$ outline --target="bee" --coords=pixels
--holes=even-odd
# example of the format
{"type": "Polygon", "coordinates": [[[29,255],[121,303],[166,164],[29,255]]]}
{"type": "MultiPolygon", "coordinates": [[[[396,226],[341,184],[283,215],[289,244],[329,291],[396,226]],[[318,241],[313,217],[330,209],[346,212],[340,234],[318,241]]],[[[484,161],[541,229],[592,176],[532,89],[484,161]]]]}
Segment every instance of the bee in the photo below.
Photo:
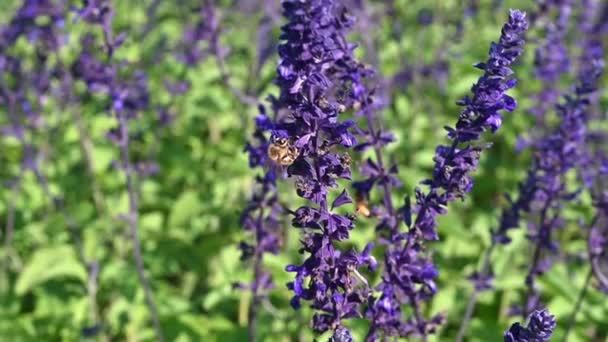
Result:
{"type": "Polygon", "coordinates": [[[317,105],[322,109],[326,109],[328,108],[330,103],[329,102],[325,97],[321,96],[322,97],[319,97],[317,101],[317,105]]]}
{"type": "Polygon", "coordinates": [[[342,165],[343,166],[347,168],[350,167],[352,160],[349,154],[347,153],[342,153],[339,158],[342,165]]]}
{"type": "Polygon", "coordinates": [[[272,137],[270,145],[268,147],[267,154],[270,160],[277,164],[281,166],[289,166],[295,162],[299,155],[299,151],[297,147],[293,145],[289,139],[282,137],[272,137]]]}
{"type": "Polygon", "coordinates": [[[370,211],[368,200],[361,195],[362,194],[357,193],[355,196],[355,202],[356,210],[355,212],[357,216],[361,216],[368,217],[371,215],[371,209],[370,211]]]}

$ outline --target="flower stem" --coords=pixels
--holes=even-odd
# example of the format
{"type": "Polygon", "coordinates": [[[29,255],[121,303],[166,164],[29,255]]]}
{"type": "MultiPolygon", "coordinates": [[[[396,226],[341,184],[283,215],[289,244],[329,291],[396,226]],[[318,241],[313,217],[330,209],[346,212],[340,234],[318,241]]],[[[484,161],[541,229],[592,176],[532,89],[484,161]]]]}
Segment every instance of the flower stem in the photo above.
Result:
{"type": "Polygon", "coordinates": [[[526,296],[525,296],[522,309],[523,320],[526,320],[531,313],[536,308],[529,308],[529,302],[534,294],[534,279],[536,276],[536,269],[540,261],[541,253],[541,241],[543,238],[550,239],[551,226],[552,226],[555,219],[557,219],[557,215],[551,222],[546,223],[548,210],[553,200],[554,199],[548,198],[542,210],[540,215],[538,235],[536,239],[532,261],[525,281],[527,288],[526,296]]]}
{"type": "MultiPolygon", "coordinates": [[[[469,299],[465,313],[461,321],[461,324],[455,341],[459,342],[463,341],[465,335],[470,321],[472,317],[477,301],[480,291],[476,288],[474,288],[473,292],[469,298],[469,299]]],[[[482,279],[487,276],[488,271],[489,272],[491,257],[496,245],[495,239],[492,239],[492,242],[489,248],[485,251],[484,256],[484,260],[481,268],[480,275],[482,279]]]]}
{"type": "Polygon", "coordinates": [[[15,203],[20,191],[20,179],[18,179],[12,187],[12,198],[7,200],[8,206],[7,210],[6,219],[4,239],[4,248],[5,254],[4,263],[3,267],[7,274],[10,266],[10,259],[14,252],[12,248],[12,239],[14,231],[15,217],[15,212],[16,208],[15,203]]]}
{"type": "MultiPolygon", "coordinates": [[[[367,109],[366,113],[366,117],[368,125],[373,141],[375,155],[377,164],[384,176],[386,169],[383,161],[382,152],[378,143],[378,136],[380,133],[380,129],[376,132],[374,122],[371,111],[367,109]]],[[[383,184],[383,201],[387,211],[390,217],[395,217],[394,208],[392,201],[390,186],[386,180],[383,184]]],[[[398,225],[395,221],[395,225],[391,227],[391,232],[393,235],[396,233],[398,225]]]]}
{"type": "Polygon", "coordinates": [[[592,249],[592,240],[593,238],[592,231],[597,228],[595,227],[600,217],[598,212],[594,217],[589,227],[589,232],[587,238],[587,244],[592,273],[599,283],[601,288],[608,288],[608,278],[601,270],[599,263],[599,259],[600,255],[597,255],[592,249]]]}
{"type": "Polygon", "coordinates": [[[571,314],[564,334],[563,341],[566,342],[571,331],[576,321],[576,316],[580,310],[584,297],[585,297],[591,282],[590,281],[593,275],[593,271],[589,270],[584,283],[583,287],[580,292],[575,305],[571,314]]]}
{"type": "Polygon", "coordinates": [[[92,151],[93,147],[85,126],[82,116],[78,107],[74,111],[74,117],[78,130],[80,139],[79,140],[81,149],[85,160],[86,168],[90,178],[93,195],[93,200],[94,200],[98,215],[102,216],[105,211],[105,202],[98,182],[95,176],[94,167],[93,155],[92,151]]]}
{"type": "Polygon", "coordinates": [[[121,138],[124,139],[120,145],[120,150],[122,162],[126,178],[126,182],[129,202],[129,210],[128,221],[133,248],[133,252],[139,281],[143,288],[145,300],[148,308],[156,335],[157,340],[162,342],[164,339],[159,317],[148,278],[146,277],[140,242],[138,235],[138,206],[136,192],[133,180],[131,162],[130,164],[128,149],[128,124],[124,115],[117,113],[120,129],[121,138]]]}
{"type": "MultiPolygon", "coordinates": [[[[260,304],[259,289],[260,285],[259,283],[262,273],[263,252],[259,248],[262,241],[262,234],[261,229],[256,229],[256,245],[258,249],[255,254],[254,271],[254,280],[252,284],[252,300],[248,314],[248,329],[249,341],[253,342],[257,341],[257,321],[258,307],[260,304]]],[[[263,223],[264,213],[263,208],[260,208],[260,211],[258,219],[258,227],[261,227],[263,223]]]]}

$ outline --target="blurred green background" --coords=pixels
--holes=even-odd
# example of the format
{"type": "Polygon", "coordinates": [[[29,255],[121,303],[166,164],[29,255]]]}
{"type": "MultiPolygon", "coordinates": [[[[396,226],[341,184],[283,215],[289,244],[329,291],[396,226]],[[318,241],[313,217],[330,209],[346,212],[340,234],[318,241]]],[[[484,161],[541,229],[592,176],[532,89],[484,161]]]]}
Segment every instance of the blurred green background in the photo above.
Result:
{"type": "MultiPolygon", "coordinates": [[[[242,103],[225,85],[216,59],[211,57],[189,69],[178,62],[174,56],[184,27],[198,21],[195,0],[162,1],[153,16],[145,13],[151,1],[115,1],[114,32],[128,32],[128,38],[116,57],[127,59],[147,72],[154,102],[168,106],[175,119],[170,127],[158,127],[155,110],[146,111],[138,122],[143,134],[132,149],[134,154],[148,154],[160,165],[160,173],[137,182],[140,199],[140,235],[145,263],[167,341],[246,341],[247,310],[251,302],[250,293],[233,289],[233,283],[251,280],[252,267],[239,261],[238,241],[249,238],[239,226],[239,216],[251,192],[255,173],[249,167],[243,148],[251,136],[256,107],[242,103]],[[162,82],[182,77],[192,83],[185,95],[169,95],[162,82]],[[151,25],[147,35],[140,34],[146,25],[151,25]]],[[[119,153],[104,135],[114,124],[97,101],[89,101],[78,108],[61,108],[52,102],[44,108],[45,125],[32,139],[43,152],[40,165],[49,182],[51,193],[64,199],[65,206],[81,230],[87,259],[99,261],[96,299],[101,327],[96,327],[87,295],[87,272],[71,242],[64,214],[56,209],[31,172],[25,173],[19,188],[0,187],[0,226],[14,217],[13,239],[0,247],[3,268],[0,280],[0,341],[78,341],[83,340],[154,341],[154,332],[135,269],[128,229],[119,216],[129,210],[124,175],[110,166],[119,153]],[[92,173],[88,172],[81,145],[89,143],[92,153],[92,173]],[[81,113],[85,134],[80,131],[73,111],[81,113]]],[[[399,138],[385,153],[398,163],[405,188],[393,195],[396,202],[431,173],[435,145],[445,140],[443,126],[455,123],[460,109],[454,102],[466,94],[480,74],[471,64],[485,59],[490,42],[498,38],[509,7],[535,12],[535,2],[512,0],[494,10],[492,1],[480,1],[477,13],[465,18],[465,5],[459,1],[367,1],[363,12],[352,6],[359,21],[350,38],[362,43],[356,55],[379,69],[379,76],[390,80],[402,70],[415,70],[405,83],[398,78],[388,93],[391,102],[382,112],[385,124],[399,138]],[[450,66],[445,81],[416,71],[440,59],[450,66]],[[417,21],[422,8],[431,10],[434,22],[428,27],[417,21]]],[[[505,115],[503,128],[495,135],[485,137],[495,145],[483,155],[473,191],[465,201],[452,205],[448,214],[440,219],[441,240],[430,247],[440,271],[439,291],[428,311],[447,313],[448,322],[430,341],[450,341],[456,334],[472,285],[465,278],[476,268],[479,256],[489,243],[489,229],[495,227],[500,207],[506,203],[501,194],[514,191],[530,163],[529,151],[517,154],[514,149],[517,138],[528,131],[533,122],[525,110],[534,104],[529,96],[542,86],[533,73],[533,52],[544,32],[532,26],[525,55],[514,70],[521,83],[509,93],[521,104],[515,112],[505,115]]],[[[260,101],[278,91],[271,81],[275,74],[276,54],[260,64],[259,54],[277,43],[281,21],[278,1],[218,1],[222,45],[231,50],[223,61],[232,85],[260,101]],[[270,34],[263,22],[272,22],[270,34]]],[[[495,254],[496,291],[482,294],[470,328],[469,341],[501,341],[503,332],[514,319],[507,316],[508,307],[521,297],[530,250],[522,229],[514,233],[514,242],[495,254]]],[[[287,241],[281,254],[264,258],[264,268],[271,270],[277,286],[260,312],[258,332],[261,341],[312,341],[315,337],[307,325],[312,312],[305,308],[296,313],[289,305],[290,294],[284,286],[292,277],[283,270],[286,264],[300,262],[298,232],[286,223],[287,241]]],[[[560,263],[540,280],[544,301],[559,320],[555,340],[559,340],[589,266],[577,259],[568,265],[560,263]]],[[[586,341],[590,331],[608,332],[608,303],[606,295],[592,288],[585,300],[570,341],[586,341]]],[[[576,230],[577,220],[590,218],[589,198],[564,210],[572,229],[562,237],[566,254],[584,254],[585,246],[576,230]]],[[[0,141],[1,176],[5,180],[18,176],[23,152],[18,142],[5,137],[0,141]]],[[[60,54],[70,62],[79,50],[78,36],[93,29],[87,23],[66,21],[69,41],[60,54]]],[[[359,220],[349,243],[361,248],[374,238],[373,220],[359,220]]],[[[3,0],[0,23],[6,25],[20,1],[3,0]]],[[[366,321],[350,321],[358,342],[366,332],[366,321]]],[[[575,19],[569,38],[572,56],[578,55],[575,19]]],[[[35,60],[25,41],[18,42],[23,60],[35,60]]],[[[286,200],[296,198],[290,183],[280,186],[286,200]]],[[[573,79],[572,74],[561,81],[560,88],[567,92],[573,79]]],[[[605,113],[608,97],[604,91],[599,103],[605,113]]],[[[8,241],[2,228],[2,241],[8,241]]]]}

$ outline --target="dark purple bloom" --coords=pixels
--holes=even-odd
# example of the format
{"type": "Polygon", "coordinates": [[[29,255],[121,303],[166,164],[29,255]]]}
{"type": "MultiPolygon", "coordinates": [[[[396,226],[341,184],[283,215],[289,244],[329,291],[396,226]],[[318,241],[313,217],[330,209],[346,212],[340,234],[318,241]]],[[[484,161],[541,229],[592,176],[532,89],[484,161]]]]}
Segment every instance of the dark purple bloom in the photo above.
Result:
{"type": "Polygon", "coordinates": [[[350,202],[350,197],[344,189],[332,203],[329,198],[330,190],[338,187],[337,179],[351,179],[349,154],[336,151],[336,147],[350,148],[356,145],[355,123],[349,120],[341,121],[340,114],[345,111],[360,106],[366,91],[362,81],[370,73],[353,58],[354,45],[346,41],[346,31],[353,25],[353,18],[347,14],[345,9],[331,1],[312,0],[308,1],[290,0],[283,2],[283,14],[290,21],[282,27],[281,43],[278,48],[279,56],[278,76],[276,82],[280,89],[280,96],[273,100],[273,107],[277,112],[272,139],[286,139],[297,151],[297,159],[287,167],[287,175],[295,179],[297,195],[308,200],[308,204],[292,213],[294,227],[305,228],[300,252],[307,257],[301,265],[288,265],[285,270],[295,273],[295,279],[287,285],[293,292],[292,305],[295,309],[301,306],[303,301],[308,301],[316,312],[312,321],[313,328],[317,331],[335,330],[335,336],[346,336],[341,320],[361,316],[360,307],[367,299],[369,289],[365,280],[358,271],[364,266],[375,267],[375,260],[369,254],[369,248],[362,253],[351,251],[345,252],[336,248],[335,243],[348,239],[350,230],[354,229],[354,216],[333,213],[331,208],[350,202]]]}
{"type": "MultiPolygon", "coordinates": [[[[447,127],[448,137],[453,140],[450,146],[439,145],[436,150],[433,178],[421,182],[430,188],[426,194],[418,187],[415,192],[416,205],[410,209],[409,198],[398,212],[403,216],[399,219],[407,224],[410,229],[407,234],[398,233],[395,226],[389,239],[390,244],[385,256],[385,271],[381,283],[377,288],[382,293],[379,299],[371,298],[367,316],[373,321],[366,340],[373,341],[383,336],[398,336],[407,337],[413,335],[423,336],[433,332],[444,319],[443,315],[437,315],[426,322],[421,315],[422,302],[430,300],[437,290],[435,279],[438,275],[438,271],[424,251],[423,245],[426,240],[437,240],[437,217],[447,212],[448,203],[465,196],[472,189],[473,183],[470,173],[477,169],[480,154],[488,145],[471,145],[472,141],[479,140],[482,133],[489,130],[495,132],[501,125],[500,110],[513,111],[516,105],[516,101],[504,92],[515,85],[515,79],[507,79],[513,73],[509,67],[522,53],[523,35],[527,28],[524,12],[515,10],[510,12],[509,19],[503,28],[499,42],[491,45],[488,61],[477,64],[485,73],[472,88],[473,96],[462,99],[459,104],[465,107],[461,112],[455,128],[447,127]],[[414,310],[414,318],[403,321],[401,305],[408,305],[414,310]],[[416,214],[415,222],[411,223],[411,212],[416,214]]],[[[359,191],[369,189],[373,183],[368,181],[360,183],[359,191]]]]}
{"type": "Polygon", "coordinates": [[[449,202],[462,197],[470,191],[473,183],[469,173],[477,168],[480,153],[488,145],[469,145],[461,147],[458,145],[480,139],[480,134],[488,130],[494,132],[500,127],[502,119],[499,113],[502,110],[510,111],[514,110],[516,103],[514,99],[504,93],[516,84],[515,79],[506,79],[513,72],[508,68],[522,52],[523,41],[522,37],[527,28],[524,12],[515,10],[510,12],[509,20],[503,28],[501,37],[498,43],[492,43],[487,62],[476,64],[479,69],[486,70],[484,74],[472,88],[473,96],[464,98],[457,103],[465,107],[461,112],[455,128],[447,127],[448,135],[453,141],[450,146],[440,145],[436,151],[433,179],[426,180],[422,183],[430,186],[429,194],[423,195],[421,191],[417,191],[417,208],[418,216],[414,225],[415,231],[427,239],[437,239],[436,230],[436,216],[445,211],[445,205],[449,202]]]}
{"type": "Polygon", "coordinates": [[[336,329],[336,330],[328,342],[353,342],[354,340],[349,330],[345,328],[341,327],[336,329]]]}
{"type": "MultiPolygon", "coordinates": [[[[492,231],[492,241],[490,247],[485,253],[483,265],[480,271],[475,273],[472,278],[477,292],[488,288],[483,284],[490,273],[490,260],[495,247],[500,244],[509,244],[511,240],[508,235],[509,230],[518,228],[522,214],[534,215],[538,222],[529,222],[528,227],[530,232],[528,236],[536,245],[526,282],[529,287],[526,302],[522,311],[529,312],[537,306],[540,297],[534,286],[535,277],[544,273],[551,267],[553,261],[551,256],[557,253],[559,246],[553,237],[555,230],[565,225],[559,214],[563,203],[577,198],[579,192],[566,189],[564,176],[568,171],[587,160],[584,144],[587,118],[586,109],[588,102],[587,96],[593,91],[599,73],[597,60],[591,60],[579,87],[575,89],[576,98],[566,97],[566,104],[556,106],[562,123],[551,133],[544,137],[538,137],[528,143],[535,149],[534,163],[527,173],[527,178],[520,183],[517,199],[506,196],[509,205],[503,209],[497,229],[492,231]]],[[[551,31],[545,48],[537,51],[537,76],[549,83],[555,83],[560,74],[567,71],[567,56],[565,50],[547,52],[551,47],[560,46],[563,32],[556,36],[551,35],[551,31]],[[551,58],[543,60],[538,58],[541,53],[547,53],[551,58]]],[[[465,317],[461,329],[460,338],[470,317],[465,317]]],[[[476,296],[473,293],[468,307],[473,308],[476,296]]],[[[566,21],[569,8],[561,8],[565,13],[561,18],[566,21]]],[[[471,314],[473,310],[467,310],[467,314],[471,314]]]]}
{"type": "Polygon", "coordinates": [[[137,177],[144,177],[158,173],[159,165],[148,157],[141,159],[134,159],[131,152],[132,143],[141,140],[142,132],[134,130],[130,124],[140,118],[142,114],[151,108],[150,90],[148,76],[144,71],[133,67],[128,61],[120,61],[115,58],[114,51],[124,43],[127,34],[114,35],[112,25],[113,9],[111,0],[85,0],[83,9],[76,9],[77,15],[90,25],[91,29],[101,29],[103,36],[103,42],[99,42],[93,33],[86,33],[81,40],[81,51],[71,66],[71,79],[83,81],[87,86],[87,90],[98,94],[102,107],[115,121],[115,125],[106,136],[116,145],[120,158],[112,163],[124,174],[129,206],[128,213],[120,215],[128,225],[139,282],[144,290],[144,297],[153,325],[157,340],[163,340],[163,333],[150,283],[146,275],[141,246],[138,235],[139,203],[136,182],[137,177]]]}
{"type": "Polygon", "coordinates": [[[523,326],[519,323],[515,323],[504,333],[504,342],[542,342],[549,341],[556,326],[556,321],[554,316],[549,313],[546,309],[534,311],[530,316],[527,327],[523,326]]]}
{"type": "Polygon", "coordinates": [[[510,195],[505,194],[508,204],[502,211],[497,229],[492,231],[492,245],[497,244],[508,244],[512,241],[508,235],[508,231],[519,227],[520,219],[522,212],[530,211],[530,205],[534,198],[536,177],[534,170],[529,170],[527,178],[519,185],[518,197],[514,200],[510,195]]]}

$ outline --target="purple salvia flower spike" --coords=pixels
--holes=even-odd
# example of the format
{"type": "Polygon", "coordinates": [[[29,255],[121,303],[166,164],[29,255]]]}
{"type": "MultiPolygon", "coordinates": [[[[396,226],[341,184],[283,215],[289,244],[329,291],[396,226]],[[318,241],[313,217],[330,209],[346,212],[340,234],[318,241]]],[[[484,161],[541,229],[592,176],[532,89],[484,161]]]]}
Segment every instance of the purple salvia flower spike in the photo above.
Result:
{"type": "Polygon", "coordinates": [[[412,224],[408,234],[393,234],[391,244],[385,255],[386,270],[382,282],[376,289],[382,292],[380,299],[370,299],[368,317],[373,321],[366,340],[373,341],[383,336],[421,336],[426,340],[426,335],[433,332],[444,320],[443,315],[439,314],[427,321],[422,317],[421,308],[422,302],[430,300],[438,289],[435,282],[438,272],[429,257],[422,252],[425,240],[437,240],[437,217],[446,213],[448,203],[465,196],[473,187],[473,180],[469,174],[477,169],[480,153],[489,145],[464,145],[480,139],[481,134],[487,131],[495,132],[500,126],[502,120],[499,111],[504,110],[512,111],[517,103],[504,93],[516,84],[507,77],[513,73],[509,67],[522,54],[523,36],[527,28],[525,13],[518,10],[511,10],[507,23],[503,26],[500,41],[491,44],[488,60],[477,65],[485,73],[471,89],[473,95],[464,98],[457,103],[464,107],[454,128],[447,126],[448,136],[453,141],[450,146],[438,146],[435,153],[433,178],[421,182],[430,188],[426,194],[418,187],[415,192],[416,205],[410,209],[409,200],[400,211],[404,213],[403,221],[410,222],[410,212],[416,213],[416,219],[412,224]],[[401,304],[413,307],[414,317],[406,321],[402,320],[401,304]]]}
{"type": "Polygon", "coordinates": [[[280,95],[272,101],[277,114],[272,139],[292,144],[299,156],[287,168],[287,175],[296,179],[296,193],[310,203],[294,211],[293,226],[309,228],[302,239],[302,254],[306,254],[306,260],[300,265],[288,265],[285,270],[296,273],[294,280],[287,285],[293,292],[292,305],[295,309],[301,306],[303,301],[309,301],[316,312],[312,321],[313,329],[319,332],[333,329],[335,341],[351,336],[342,324],[342,320],[361,316],[360,307],[365,301],[369,290],[363,277],[356,271],[364,266],[375,267],[375,262],[367,250],[362,255],[353,251],[344,252],[337,249],[334,244],[347,239],[354,226],[354,216],[333,213],[331,209],[352,201],[345,190],[331,204],[328,198],[329,190],[338,188],[337,179],[351,179],[350,158],[347,153],[337,153],[336,147],[350,148],[358,144],[354,134],[356,127],[354,121],[340,121],[340,114],[344,111],[356,107],[362,93],[361,80],[367,72],[353,57],[354,46],[346,41],[346,32],[352,25],[352,18],[346,14],[345,9],[331,1],[312,0],[308,1],[290,0],[283,2],[283,14],[290,21],[282,27],[281,43],[278,48],[279,60],[276,82],[280,89],[280,95]]]}

